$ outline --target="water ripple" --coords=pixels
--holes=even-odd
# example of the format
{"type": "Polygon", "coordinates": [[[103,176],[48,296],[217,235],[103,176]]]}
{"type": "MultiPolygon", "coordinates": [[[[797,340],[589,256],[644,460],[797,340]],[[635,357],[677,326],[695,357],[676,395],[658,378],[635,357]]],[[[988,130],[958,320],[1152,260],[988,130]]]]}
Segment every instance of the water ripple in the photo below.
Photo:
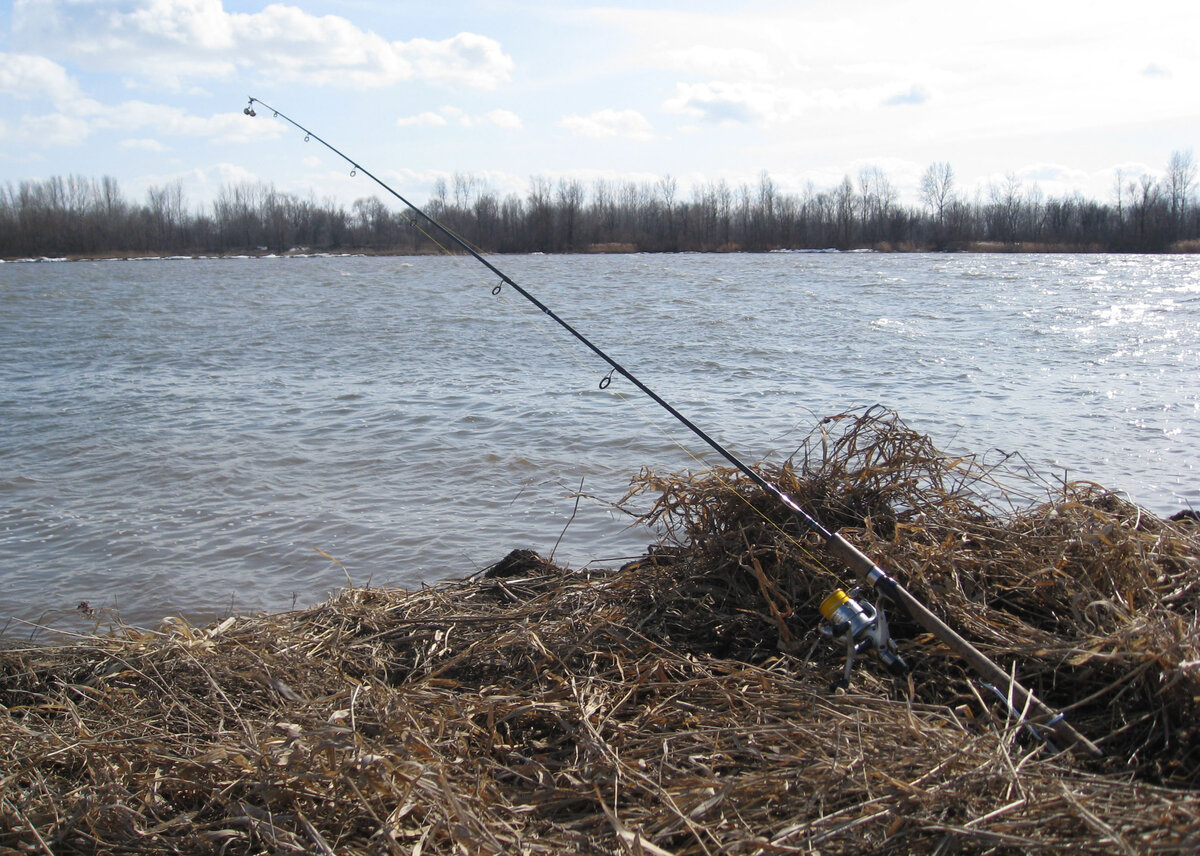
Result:
{"type": "MultiPolygon", "coordinates": [[[[311,603],[347,581],[408,585],[467,574],[525,545],[575,565],[635,555],[651,537],[608,508],[640,467],[694,470],[701,447],[620,378],[604,392],[596,387],[609,368],[508,290],[496,298],[474,264],[465,259],[312,258],[5,265],[0,339],[0,618],[68,620],[80,599],[148,624],[171,612],[201,620],[233,610],[278,609],[311,603]],[[581,478],[589,499],[571,519],[581,478]]],[[[954,451],[1019,450],[1042,471],[1096,479],[1163,513],[1198,500],[1196,437],[1200,437],[1200,263],[1190,257],[773,255],[504,257],[502,267],[718,439],[751,460],[790,452],[818,418],[851,407],[883,402],[954,451]]]]}

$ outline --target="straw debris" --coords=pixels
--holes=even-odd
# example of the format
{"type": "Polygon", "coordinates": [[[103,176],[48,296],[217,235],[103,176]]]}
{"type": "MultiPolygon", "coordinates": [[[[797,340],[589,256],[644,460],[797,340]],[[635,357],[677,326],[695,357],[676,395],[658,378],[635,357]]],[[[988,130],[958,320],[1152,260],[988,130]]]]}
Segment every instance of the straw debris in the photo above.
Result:
{"type": "Polygon", "coordinates": [[[204,628],[169,619],[153,632],[123,626],[53,645],[7,643],[0,651],[0,853],[677,854],[758,853],[1148,853],[1193,852],[1200,843],[1199,637],[1196,613],[1200,550],[1195,521],[1160,519],[1094,484],[1040,484],[1013,458],[945,457],[888,411],[874,409],[827,419],[784,464],[762,464],[764,473],[900,577],[918,595],[1106,751],[1101,761],[1057,754],[933,640],[897,615],[888,616],[913,675],[894,679],[869,658],[856,668],[850,689],[830,689],[844,655],[816,634],[817,605],[847,574],[826,561],[815,540],[736,472],[640,476],[627,503],[664,536],[639,560],[619,569],[570,571],[520,549],[466,581],[406,591],[350,587],[310,610],[234,618],[204,628]]]}

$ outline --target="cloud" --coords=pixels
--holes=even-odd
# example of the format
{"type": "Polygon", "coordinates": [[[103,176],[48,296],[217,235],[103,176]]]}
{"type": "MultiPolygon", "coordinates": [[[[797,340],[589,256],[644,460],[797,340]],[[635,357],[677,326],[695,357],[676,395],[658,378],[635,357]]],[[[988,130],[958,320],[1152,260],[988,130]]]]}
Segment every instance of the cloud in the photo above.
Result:
{"type": "Polygon", "coordinates": [[[449,39],[436,42],[424,39],[415,39],[407,43],[395,42],[392,46],[411,62],[419,78],[440,84],[459,84],[482,89],[494,89],[499,83],[508,81],[513,62],[502,50],[498,42],[488,37],[464,32],[449,39]]]}
{"type": "Polygon", "coordinates": [[[232,186],[242,184],[259,184],[261,180],[257,174],[240,165],[227,162],[223,162],[216,165],[215,169],[203,170],[201,174],[214,176],[214,181],[221,186],[232,186]]]}
{"type": "MultiPolygon", "coordinates": [[[[1059,197],[1066,197],[1084,187],[1112,185],[1111,179],[1105,182],[1103,176],[1078,168],[1059,163],[1035,162],[1020,167],[1013,173],[1022,183],[1023,189],[1030,194],[1036,189],[1044,196],[1059,197]]],[[[1001,179],[992,176],[992,182],[1001,187],[1007,180],[1007,176],[1001,179]]]]}
{"type": "Polygon", "coordinates": [[[704,123],[723,125],[752,124],[768,127],[789,123],[816,113],[839,114],[851,112],[868,113],[881,105],[922,104],[930,98],[924,87],[914,85],[904,92],[896,93],[894,84],[836,88],[783,85],[771,82],[723,81],[714,80],[700,83],[677,83],[675,93],[662,104],[665,111],[690,117],[704,123]]]}
{"type": "Polygon", "coordinates": [[[45,147],[54,146],[71,146],[78,145],[85,141],[91,132],[91,127],[85,119],[60,113],[35,116],[23,116],[15,129],[10,133],[10,137],[45,147]]]}
{"type": "Polygon", "coordinates": [[[570,115],[563,118],[557,124],[578,136],[596,138],[619,137],[640,141],[649,141],[655,138],[652,125],[640,112],[631,109],[621,110],[607,108],[590,114],[586,116],[570,115]]]}
{"type": "Polygon", "coordinates": [[[770,86],[750,83],[711,81],[692,84],[678,82],[674,96],[667,100],[662,107],[669,112],[681,114],[707,122],[718,124],[738,124],[762,121],[766,122],[787,118],[793,111],[796,105],[787,105],[780,91],[770,86]]]}
{"type": "Polygon", "coordinates": [[[448,105],[441,108],[440,113],[448,122],[452,121],[456,123],[461,127],[467,128],[471,127],[475,124],[475,120],[460,108],[448,105]]]}
{"type": "Polygon", "coordinates": [[[44,57],[30,54],[0,52],[0,93],[10,94],[18,98],[47,100],[55,104],[64,104],[82,99],[82,93],[76,82],[62,66],[44,57]]]}
{"type": "Polygon", "coordinates": [[[663,109],[686,118],[693,127],[734,126],[770,131],[792,124],[800,133],[813,127],[843,132],[847,139],[865,139],[866,129],[886,120],[895,123],[895,133],[922,144],[949,136],[960,139],[1079,130],[1110,122],[1186,118],[1195,100],[1184,91],[1185,69],[1195,68],[1194,34],[1200,4],[1151,0],[1150,7],[1176,23],[1129,63],[1111,59],[1130,56],[1128,19],[1115,4],[1101,4],[1084,15],[1077,4],[1050,4],[1021,0],[981,28],[974,17],[946,13],[953,6],[944,2],[908,4],[873,0],[852,13],[845,4],[773,2],[719,10],[709,4],[593,4],[585,13],[598,24],[618,31],[623,74],[670,75],[672,88],[663,99],[663,109]],[[924,104],[920,110],[881,109],[924,104]],[[937,46],[913,51],[916,44],[937,46]]]}
{"type": "MultiPolygon", "coordinates": [[[[988,196],[1007,193],[1010,185],[1026,198],[1055,199],[1066,198],[1078,193],[1094,199],[1113,197],[1116,168],[1089,170],[1061,163],[1040,161],[1026,164],[1006,172],[993,172],[978,176],[973,183],[965,184],[963,188],[967,193],[978,192],[988,196]]],[[[1126,184],[1135,174],[1125,171],[1124,178],[1126,184]]]]}
{"type": "Polygon", "coordinates": [[[12,125],[6,125],[1,135],[5,139],[48,146],[79,145],[91,134],[93,117],[104,110],[100,104],[85,97],[77,83],[63,67],[43,57],[22,53],[0,53],[0,92],[34,104],[54,107],[55,111],[36,115],[24,114],[12,125]]]}
{"type": "Polygon", "coordinates": [[[46,55],[68,57],[89,69],[126,73],[180,88],[186,78],[224,78],[243,68],[258,72],[264,79],[296,81],[320,85],[375,87],[416,79],[442,85],[491,89],[508,80],[514,63],[495,40],[468,32],[443,40],[390,41],[337,15],[316,16],[294,6],[272,4],[255,13],[226,12],[221,0],[15,0],[12,17],[15,40],[46,55]]]}
{"type": "Polygon", "coordinates": [[[893,95],[884,99],[881,105],[889,106],[917,105],[926,103],[929,99],[929,94],[924,88],[918,85],[913,85],[907,91],[893,95]]]}
{"type": "Polygon", "coordinates": [[[496,109],[481,116],[471,116],[460,108],[452,106],[445,106],[436,111],[426,111],[412,116],[402,117],[396,120],[396,124],[401,127],[444,127],[452,123],[464,128],[468,128],[489,124],[508,129],[520,129],[524,125],[518,115],[508,110],[496,109]]]}
{"type": "Polygon", "coordinates": [[[503,109],[496,109],[491,111],[487,114],[487,118],[494,124],[499,127],[514,130],[523,128],[523,122],[517,114],[511,111],[503,109]]]}
{"type": "Polygon", "coordinates": [[[152,138],[129,138],[123,140],[118,144],[118,148],[125,150],[138,150],[154,152],[163,152],[168,150],[167,147],[157,140],[152,138]]]}
{"type": "Polygon", "coordinates": [[[49,100],[56,111],[37,115],[25,114],[14,124],[4,129],[3,138],[49,146],[74,146],[82,144],[96,131],[113,131],[133,135],[119,143],[120,147],[162,151],[166,147],[145,135],[202,138],[238,143],[256,139],[277,137],[283,129],[279,122],[269,119],[250,120],[240,112],[220,113],[206,117],[194,115],[178,107],[131,100],[112,105],[105,105],[84,96],[75,82],[61,67],[52,62],[24,55],[0,54],[0,93],[16,94],[35,100],[49,100]]]}
{"type": "Polygon", "coordinates": [[[249,119],[240,112],[220,113],[205,117],[195,115],[176,107],[152,104],[138,101],[129,101],[108,109],[94,121],[97,128],[127,131],[150,129],[161,135],[198,138],[207,138],[229,142],[246,142],[253,139],[275,138],[283,128],[276,120],[249,119]]]}
{"type": "Polygon", "coordinates": [[[1062,164],[1039,162],[1022,166],[1016,173],[1020,179],[1031,181],[1066,181],[1075,180],[1087,176],[1085,172],[1062,164]]]}
{"type": "Polygon", "coordinates": [[[421,126],[432,127],[442,127],[448,124],[447,118],[438,113],[427,111],[414,116],[402,117],[396,120],[397,125],[403,127],[421,126]]]}
{"type": "Polygon", "coordinates": [[[715,47],[708,45],[692,45],[685,48],[665,52],[661,58],[662,64],[675,71],[711,78],[730,79],[768,79],[777,76],[776,67],[766,53],[754,49],[727,47],[715,47]]]}

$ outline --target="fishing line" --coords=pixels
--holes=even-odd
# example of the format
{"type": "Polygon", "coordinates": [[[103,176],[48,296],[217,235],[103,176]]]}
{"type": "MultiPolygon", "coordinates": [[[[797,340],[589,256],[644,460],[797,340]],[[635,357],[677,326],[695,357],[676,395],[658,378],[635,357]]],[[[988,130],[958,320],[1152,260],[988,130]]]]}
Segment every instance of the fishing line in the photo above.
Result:
{"type": "MultiPolygon", "coordinates": [[[[1041,727],[1054,732],[1067,745],[1097,757],[1103,754],[1097,746],[1077,731],[1057,712],[1045,705],[1003,669],[943,621],[894,578],[838,532],[827,528],[776,485],[760,474],[695,424],[570,324],[489,261],[466,241],[327,141],[261,100],[251,97],[243,112],[248,116],[255,116],[254,104],[259,104],[303,133],[306,141],[314,140],[351,165],[351,177],[361,172],[398,200],[432,229],[463,250],[495,275],[499,282],[493,288],[493,295],[501,295],[505,286],[510,287],[604,361],[611,369],[599,384],[603,390],[609,386],[615,373],[622,376],[750,480],[792,512],[804,527],[824,538],[826,550],[853,572],[863,585],[870,587],[899,607],[968,663],[981,677],[998,686],[1007,687],[1016,704],[1034,711],[1041,727]]],[[[830,614],[846,612],[858,605],[851,600],[832,603],[840,591],[822,604],[822,615],[830,607],[830,614]]],[[[858,626],[869,630],[869,615],[860,612],[854,618],[858,626]]],[[[846,633],[848,659],[856,636],[846,633]]]]}

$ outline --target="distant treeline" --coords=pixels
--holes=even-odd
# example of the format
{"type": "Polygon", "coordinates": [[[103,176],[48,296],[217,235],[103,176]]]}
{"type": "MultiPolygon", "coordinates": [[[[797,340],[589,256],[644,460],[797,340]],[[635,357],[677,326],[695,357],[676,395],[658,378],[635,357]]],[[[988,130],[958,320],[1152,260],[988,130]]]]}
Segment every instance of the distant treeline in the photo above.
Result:
{"type": "MultiPolygon", "coordinates": [[[[1117,175],[1110,202],[1097,202],[1078,194],[1052,199],[1012,175],[969,198],[960,193],[950,164],[932,163],[921,178],[919,207],[900,204],[895,186],[881,170],[872,167],[830,189],[807,188],[801,193],[783,193],[765,171],[755,184],[732,186],[722,180],[695,187],[685,199],[671,176],[648,182],[532,178],[527,194],[499,196],[472,174],[459,174],[437,184],[425,210],[486,252],[691,251],[851,248],[906,250],[1002,249],[1155,252],[1200,250],[1200,206],[1196,199],[1196,169],[1191,153],[1175,152],[1163,177],[1117,175]]],[[[141,204],[124,198],[115,180],[70,176],[0,187],[0,257],[155,254],[217,254],[288,250],[418,253],[437,251],[440,236],[406,212],[393,210],[374,196],[345,205],[301,198],[264,184],[246,183],[224,187],[207,210],[189,210],[180,182],[151,188],[141,204]]]]}

